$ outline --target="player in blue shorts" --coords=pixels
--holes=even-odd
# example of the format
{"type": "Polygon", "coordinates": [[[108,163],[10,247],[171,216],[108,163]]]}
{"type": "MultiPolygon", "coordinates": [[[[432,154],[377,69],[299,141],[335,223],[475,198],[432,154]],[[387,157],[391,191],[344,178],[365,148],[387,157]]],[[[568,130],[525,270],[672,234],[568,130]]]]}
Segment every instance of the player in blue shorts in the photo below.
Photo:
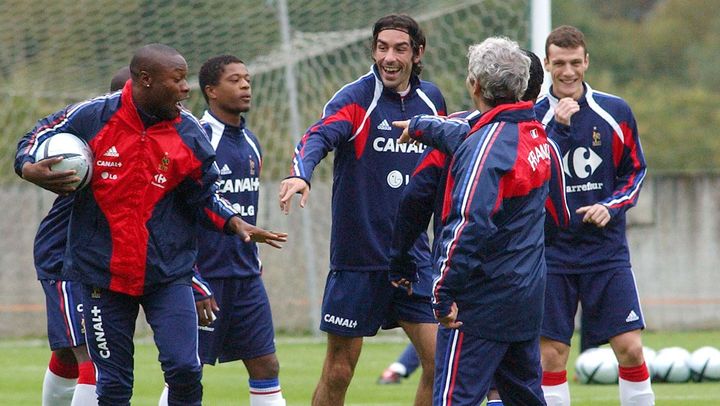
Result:
{"type": "Polygon", "coordinates": [[[582,329],[590,346],[609,342],[619,362],[619,392],[622,405],[653,405],[654,397],[642,351],[641,330],[645,327],[631,266],[626,235],[625,212],[636,203],[646,172],[646,166],[634,117],[628,104],[621,98],[594,90],[584,80],[584,74],[590,64],[583,33],[573,26],[561,26],[552,31],[547,38],[545,66],[552,78],[552,86],[547,96],[538,102],[535,113],[545,126],[549,137],[557,142],[565,163],[568,203],[573,215],[571,227],[565,230],[549,230],[546,242],[548,282],[541,342],[543,370],[543,387],[548,405],[570,405],[566,368],[578,303],[582,304],[582,329]]]}
{"type": "Polygon", "coordinates": [[[57,197],[51,209],[41,223],[35,238],[34,251],[35,268],[39,279],[45,293],[49,344],[52,354],[43,382],[42,406],[50,406],[97,404],[95,393],[95,370],[85,344],[84,329],[81,295],[81,284],[63,277],[62,272],[64,260],[68,226],[73,200],[73,195],[57,197]]]}
{"type": "MultiPolygon", "coordinates": [[[[210,365],[239,360],[243,361],[249,376],[250,406],[285,406],[279,380],[279,364],[275,351],[273,322],[269,301],[261,276],[262,268],[257,245],[244,243],[240,238],[216,232],[205,232],[199,241],[198,270],[202,277],[209,285],[219,308],[215,313],[217,318],[211,325],[199,327],[199,352],[201,363],[210,365]]],[[[257,137],[247,128],[245,118],[241,115],[251,108],[251,78],[245,63],[233,55],[222,55],[208,59],[199,70],[199,85],[208,107],[201,120],[216,154],[216,161],[220,171],[219,190],[248,223],[256,225],[259,195],[259,182],[262,165],[262,151],[257,137]]],[[[207,297],[204,290],[196,290],[196,298],[207,297]]]]}
{"type": "Polygon", "coordinates": [[[133,383],[133,334],[140,305],[152,328],[166,382],[169,386],[168,404],[173,405],[200,405],[202,396],[201,369],[197,354],[197,313],[191,285],[196,254],[196,224],[201,221],[208,226],[243,236],[246,241],[285,241],[285,236],[265,231],[247,223],[217,193],[215,155],[199,122],[178,104],[188,96],[187,65],[183,57],[173,48],[160,44],[151,44],[137,49],[130,63],[131,80],[126,83],[123,90],[70,106],[42,120],[18,142],[15,171],[25,179],[61,195],[75,192],[68,230],[65,273],[82,284],[83,313],[87,322],[86,336],[88,349],[96,368],[98,405],[129,406],[133,383]],[[63,132],[70,132],[88,142],[94,157],[92,181],[84,188],[76,190],[72,183],[79,180],[74,171],[52,171],[51,167],[62,158],[53,158],[34,162],[35,149],[45,140],[63,132]]]}
{"type": "Polygon", "coordinates": [[[320,329],[327,332],[327,351],[321,377],[313,397],[313,405],[337,405],[343,403],[359,357],[364,336],[374,336],[380,328],[402,327],[418,350],[423,368],[415,404],[430,404],[431,400],[436,325],[430,308],[430,253],[427,236],[423,233],[410,251],[415,263],[424,270],[425,278],[415,285],[413,295],[409,296],[404,289],[393,287],[388,280],[390,239],[398,203],[403,189],[424,147],[397,145],[396,140],[400,131],[390,125],[392,121],[408,119],[417,114],[446,114],[445,102],[438,88],[432,83],[420,80],[421,62],[426,47],[424,34],[415,20],[405,15],[389,15],[379,19],[373,27],[372,52],[374,63],[370,72],[339,90],[326,105],[320,120],[309,128],[296,148],[293,159],[291,176],[281,183],[280,204],[283,211],[288,214],[293,196],[301,192],[300,206],[304,207],[309,195],[311,178],[316,165],[331,151],[335,150],[333,182],[330,270],[324,291],[320,329]]]}

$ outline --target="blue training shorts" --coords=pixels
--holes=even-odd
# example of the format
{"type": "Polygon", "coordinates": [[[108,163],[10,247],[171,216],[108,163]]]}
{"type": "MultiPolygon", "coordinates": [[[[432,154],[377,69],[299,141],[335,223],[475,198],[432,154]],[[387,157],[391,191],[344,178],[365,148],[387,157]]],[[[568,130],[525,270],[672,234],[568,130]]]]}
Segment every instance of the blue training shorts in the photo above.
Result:
{"type": "Polygon", "coordinates": [[[51,350],[71,348],[85,344],[84,327],[82,312],[82,285],[76,282],[57,280],[40,280],[45,293],[46,301],[47,327],[48,340],[51,350]]]}
{"type": "Polygon", "coordinates": [[[217,318],[209,327],[199,327],[199,354],[202,363],[214,365],[217,360],[222,363],[233,361],[251,359],[270,354],[275,353],[273,321],[268,297],[261,276],[253,276],[245,278],[224,278],[207,280],[220,309],[216,314],[217,318]]]}
{"type": "Polygon", "coordinates": [[[623,333],[644,328],[644,322],[634,276],[630,268],[619,268],[613,270],[589,273],[573,274],[548,274],[546,289],[544,313],[541,336],[570,345],[571,338],[574,331],[574,319],[578,307],[578,303],[582,303],[582,332],[586,345],[597,346],[607,343],[609,339],[623,333]]]}
{"type": "Polygon", "coordinates": [[[399,327],[398,321],[417,323],[436,323],[432,310],[430,297],[416,294],[409,296],[404,288],[394,288],[389,281],[387,271],[331,271],[327,278],[322,306],[320,330],[337,335],[351,337],[375,336],[380,328],[389,329],[399,327]]]}

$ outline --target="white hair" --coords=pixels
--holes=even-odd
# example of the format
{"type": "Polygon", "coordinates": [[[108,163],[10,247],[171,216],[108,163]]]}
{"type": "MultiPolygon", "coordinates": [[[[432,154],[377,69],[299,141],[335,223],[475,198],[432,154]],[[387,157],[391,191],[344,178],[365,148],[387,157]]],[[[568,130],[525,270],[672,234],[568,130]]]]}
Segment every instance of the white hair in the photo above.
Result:
{"type": "Polygon", "coordinates": [[[491,106],[520,100],[527,88],[529,77],[530,60],[522,51],[517,43],[505,37],[489,37],[481,43],[470,46],[468,52],[468,78],[472,84],[479,83],[482,89],[482,97],[491,106]]]}

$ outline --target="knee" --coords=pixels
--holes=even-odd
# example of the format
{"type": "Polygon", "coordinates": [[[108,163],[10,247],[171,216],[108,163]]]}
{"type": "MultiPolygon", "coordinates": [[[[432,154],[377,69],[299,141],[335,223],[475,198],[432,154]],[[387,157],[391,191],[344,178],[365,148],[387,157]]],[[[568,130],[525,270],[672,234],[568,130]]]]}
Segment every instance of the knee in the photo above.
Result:
{"type": "Polygon", "coordinates": [[[545,371],[557,372],[566,369],[567,360],[569,355],[570,347],[567,345],[561,342],[542,338],[540,347],[542,368],[545,371]]]}
{"type": "Polygon", "coordinates": [[[620,365],[626,367],[636,366],[642,364],[644,361],[643,350],[640,330],[636,330],[621,334],[610,339],[610,343],[613,350],[620,365]]]}
{"type": "Polygon", "coordinates": [[[274,379],[278,377],[280,368],[278,358],[273,354],[272,356],[264,357],[254,360],[245,362],[250,379],[257,380],[261,380],[274,379]]]}
{"type": "Polygon", "coordinates": [[[275,378],[279,376],[279,374],[280,366],[278,361],[277,358],[273,358],[266,363],[263,370],[266,379],[271,378],[275,378]]]}
{"type": "Polygon", "coordinates": [[[182,385],[200,383],[202,376],[202,368],[199,363],[193,362],[188,363],[181,363],[170,366],[164,373],[165,381],[170,385],[182,385]]]}
{"type": "Polygon", "coordinates": [[[202,368],[199,363],[193,362],[175,364],[165,372],[165,381],[168,386],[168,406],[180,405],[187,406],[200,406],[202,397],[202,386],[201,382],[202,376],[202,368]]]}
{"type": "Polygon", "coordinates": [[[644,362],[643,349],[642,344],[638,342],[633,342],[613,348],[619,364],[622,366],[636,366],[641,364],[644,362]]]}
{"type": "Polygon", "coordinates": [[[61,363],[66,364],[75,364],[76,360],[73,353],[71,349],[67,348],[63,348],[59,349],[53,350],[53,354],[61,363]]]}
{"type": "Polygon", "coordinates": [[[328,384],[333,387],[338,388],[347,388],[351,381],[354,374],[354,369],[350,365],[343,363],[334,363],[330,365],[329,364],[327,378],[328,376],[328,384]]]}

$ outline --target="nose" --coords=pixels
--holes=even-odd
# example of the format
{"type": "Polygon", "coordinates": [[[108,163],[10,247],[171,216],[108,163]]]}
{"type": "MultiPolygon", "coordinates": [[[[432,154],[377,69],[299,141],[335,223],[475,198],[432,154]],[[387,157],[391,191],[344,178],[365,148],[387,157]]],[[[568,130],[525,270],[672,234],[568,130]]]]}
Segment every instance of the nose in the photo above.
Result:
{"type": "Polygon", "coordinates": [[[189,93],[190,89],[188,81],[184,79],[179,84],[180,91],[183,93],[189,93]]]}
{"type": "Polygon", "coordinates": [[[389,48],[385,54],[384,60],[387,61],[394,61],[398,58],[397,57],[396,53],[393,48],[389,48]]]}
{"type": "Polygon", "coordinates": [[[570,76],[574,75],[574,71],[571,64],[567,64],[563,66],[561,73],[565,76],[570,76]]]}

